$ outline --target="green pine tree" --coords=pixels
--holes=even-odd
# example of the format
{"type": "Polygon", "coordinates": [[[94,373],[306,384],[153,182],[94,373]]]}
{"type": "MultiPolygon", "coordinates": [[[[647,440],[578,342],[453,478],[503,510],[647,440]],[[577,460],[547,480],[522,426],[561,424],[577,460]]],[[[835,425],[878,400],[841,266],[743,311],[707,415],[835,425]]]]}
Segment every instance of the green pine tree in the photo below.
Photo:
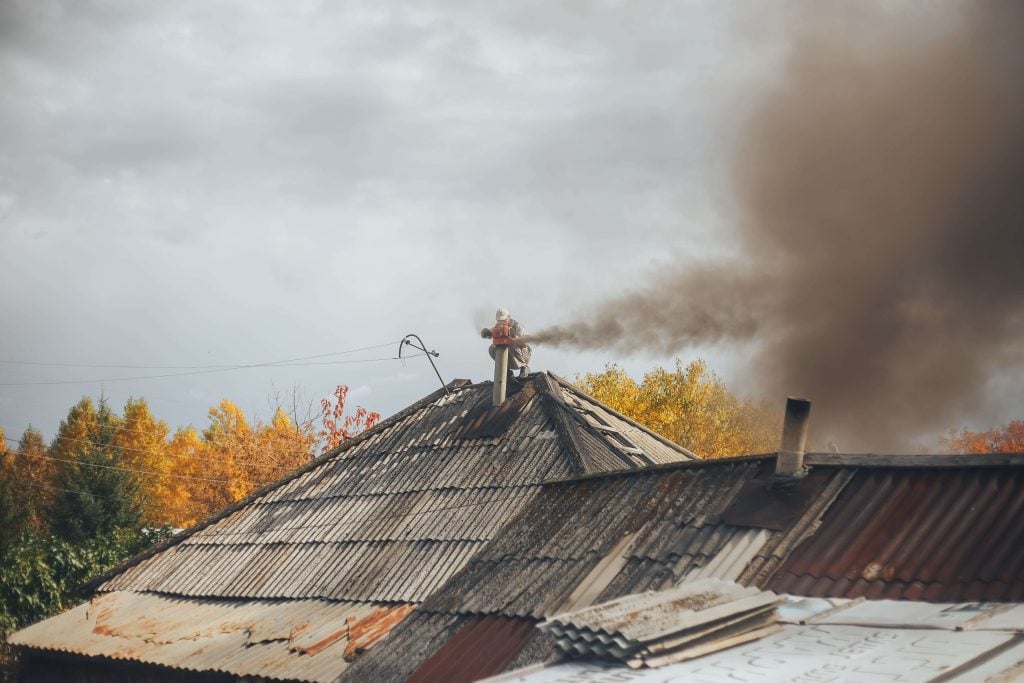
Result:
{"type": "Polygon", "coordinates": [[[125,469],[122,454],[114,439],[120,418],[112,412],[106,402],[102,398],[96,416],[96,428],[93,439],[66,451],[66,461],[57,463],[54,492],[49,517],[50,530],[54,535],[73,543],[79,543],[110,533],[115,529],[136,528],[141,524],[142,503],[139,484],[134,472],[125,469]]]}

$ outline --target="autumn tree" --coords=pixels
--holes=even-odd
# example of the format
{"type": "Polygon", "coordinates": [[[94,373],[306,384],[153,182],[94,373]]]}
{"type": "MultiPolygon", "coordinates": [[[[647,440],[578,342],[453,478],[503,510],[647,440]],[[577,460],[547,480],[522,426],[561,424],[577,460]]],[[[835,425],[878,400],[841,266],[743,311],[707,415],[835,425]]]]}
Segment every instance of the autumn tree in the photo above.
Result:
{"type": "Polygon", "coordinates": [[[7,448],[4,432],[0,427],[0,554],[4,554],[21,536],[28,526],[32,492],[18,481],[15,475],[15,455],[7,448]]]}
{"type": "Polygon", "coordinates": [[[83,446],[96,439],[98,428],[98,413],[96,405],[90,397],[86,396],[70,408],[67,417],[61,421],[54,439],[49,448],[49,455],[55,458],[69,458],[80,452],[83,446]]]}
{"type": "Polygon", "coordinates": [[[153,526],[159,526],[171,522],[167,514],[170,482],[170,461],[165,455],[169,430],[166,423],[154,417],[144,399],[131,399],[127,401],[113,437],[113,444],[121,454],[121,461],[127,467],[146,473],[138,477],[141,498],[150,504],[144,509],[144,523],[153,526]]]}
{"type": "Polygon", "coordinates": [[[999,428],[988,431],[974,432],[964,428],[959,431],[951,430],[949,434],[940,440],[942,449],[949,453],[968,454],[1024,452],[1024,420],[1014,420],[999,428]]]}
{"type": "Polygon", "coordinates": [[[45,439],[40,431],[29,425],[23,433],[16,448],[10,452],[9,475],[15,484],[30,494],[21,499],[25,502],[25,522],[30,529],[39,530],[45,528],[47,511],[53,492],[54,462],[48,457],[45,439]]]}
{"type": "Polygon", "coordinates": [[[766,405],[739,398],[730,392],[718,376],[701,359],[684,366],[678,358],[673,370],[657,367],[644,375],[639,383],[617,365],[608,365],[604,371],[576,377],[575,384],[582,390],[605,404],[703,457],[711,458],[772,451],[777,447],[778,427],[776,416],[766,405]]]}
{"type": "Polygon", "coordinates": [[[346,440],[355,436],[363,431],[372,427],[380,421],[382,415],[358,405],[354,414],[347,414],[346,402],[348,397],[349,389],[347,385],[338,385],[332,394],[333,398],[324,398],[321,403],[322,412],[321,421],[322,426],[317,436],[321,442],[321,452],[326,453],[334,449],[346,440]]]}
{"type": "Polygon", "coordinates": [[[56,463],[55,489],[48,517],[51,534],[73,543],[80,543],[92,538],[108,534],[117,529],[139,527],[142,515],[142,502],[136,474],[126,468],[122,453],[115,440],[121,421],[102,400],[96,412],[96,426],[92,439],[65,453],[67,457],[56,463]]]}
{"type": "Polygon", "coordinates": [[[164,497],[161,501],[167,522],[176,527],[188,527],[200,521],[218,509],[212,499],[223,500],[214,490],[218,483],[207,480],[219,472],[212,472],[209,465],[215,465],[210,458],[206,442],[193,426],[177,429],[165,447],[167,473],[164,497]]]}
{"type": "Polygon", "coordinates": [[[253,487],[251,469],[247,466],[256,447],[256,434],[241,408],[227,399],[223,399],[217,407],[209,408],[210,425],[202,432],[206,447],[207,464],[203,467],[208,481],[197,481],[194,486],[205,508],[212,511],[220,509],[244,497],[253,487]]]}

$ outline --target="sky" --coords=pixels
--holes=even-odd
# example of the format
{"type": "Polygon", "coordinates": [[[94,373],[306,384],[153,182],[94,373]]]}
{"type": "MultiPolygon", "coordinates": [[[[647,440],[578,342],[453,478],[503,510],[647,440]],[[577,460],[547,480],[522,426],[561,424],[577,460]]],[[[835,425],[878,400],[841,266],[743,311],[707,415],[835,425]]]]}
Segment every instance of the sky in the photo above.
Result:
{"type": "MultiPolygon", "coordinates": [[[[352,388],[355,401],[388,415],[435,389],[439,383],[425,359],[279,367],[123,381],[189,369],[74,367],[55,365],[200,366],[260,363],[388,344],[382,348],[315,360],[320,363],[394,357],[401,337],[415,332],[433,349],[443,378],[489,379],[493,369],[478,331],[501,305],[529,329],[559,322],[594,299],[620,291],[681,256],[728,252],[729,201],[721,175],[732,129],[740,123],[743,99],[766,77],[782,46],[766,31],[756,41],[734,9],[719,3],[565,3],[251,3],[6,0],[0,7],[0,266],[4,282],[0,299],[0,424],[14,437],[30,422],[50,438],[69,407],[83,395],[106,396],[115,406],[140,395],[170,424],[205,424],[207,408],[226,397],[265,419],[274,392],[317,400],[341,382],[352,388]]],[[[636,372],[673,358],[537,349],[533,367],[569,376],[619,362],[636,372]]],[[[735,349],[694,349],[727,373],[735,349]]]]}
{"type": "MultiPolygon", "coordinates": [[[[116,407],[142,396],[169,426],[206,424],[208,409],[226,397],[260,419],[297,392],[306,406],[346,383],[353,402],[389,415],[439,387],[426,358],[395,360],[400,338],[415,332],[434,350],[442,378],[490,379],[493,368],[479,331],[501,305],[530,331],[587,320],[603,301],[623,301],[701,265],[728,263],[750,246],[749,187],[737,187],[737,160],[769,93],[813,82],[842,94],[793,27],[812,16],[810,3],[702,2],[286,2],[78,0],[2,0],[0,6],[0,425],[14,438],[31,422],[51,439],[60,420],[82,395],[104,396],[116,407]],[[827,80],[793,80],[793,54],[827,80]]],[[[758,396],[759,341],[733,337],[658,350],[537,346],[531,367],[570,377],[618,363],[632,373],[702,357],[739,393],[782,402],[783,396],[758,396]]],[[[840,54],[846,69],[878,46],[899,46],[954,30],[934,6],[851,2],[831,4],[827,40],[841,43],[849,33],[861,50],[840,54]]],[[[975,417],[987,428],[1013,417],[1014,401],[1000,400],[975,417]]],[[[664,293],[647,298],[648,309],[689,310],[664,293]]],[[[971,402],[987,376],[971,377],[971,402]]],[[[803,179],[803,166],[775,176],[803,179]]],[[[1018,315],[1016,303],[997,312],[1018,315]]]]}

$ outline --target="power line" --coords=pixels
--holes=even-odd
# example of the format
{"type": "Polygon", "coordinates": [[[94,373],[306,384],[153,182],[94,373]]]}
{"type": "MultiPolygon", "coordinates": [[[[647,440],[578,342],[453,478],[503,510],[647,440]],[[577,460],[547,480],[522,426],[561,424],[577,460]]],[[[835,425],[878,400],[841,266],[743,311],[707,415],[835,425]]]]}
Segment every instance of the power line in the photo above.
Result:
{"type": "Polygon", "coordinates": [[[95,463],[80,462],[81,461],[36,454],[15,450],[9,450],[6,452],[34,458],[85,466],[103,469],[123,471],[160,477],[168,477],[187,480],[204,481],[219,483],[230,483],[229,479],[218,479],[203,477],[198,477],[165,473],[149,470],[112,465],[106,465],[95,463]]]}
{"type": "MultiPolygon", "coordinates": [[[[60,440],[70,441],[95,446],[102,448],[107,447],[142,453],[149,453],[149,449],[113,444],[106,444],[79,438],[57,435],[54,440],[54,444],[60,440]]],[[[161,455],[169,455],[173,457],[196,459],[220,464],[221,459],[193,455],[170,453],[161,451],[161,455]]],[[[280,465],[262,464],[247,460],[242,460],[241,463],[257,467],[278,469],[285,471],[290,471],[296,468],[280,465]]],[[[271,454],[277,452],[267,449],[249,450],[248,453],[266,453],[271,454]]],[[[4,440],[20,444],[19,440],[9,437],[4,437],[4,440]]],[[[163,441],[162,445],[166,446],[169,442],[163,441]]]]}
{"type": "MultiPolygon", "coordinates": [[[[35,488],[45,489],[64,492],[96,498],[111,500],[124,500],[115,496],[106,496],[90,492],[86,492],[30,482],[20,479],[14,478],[7,480],[12,482],[35,488]]],[[[176,508],[143,500],[139,500],[139,504],[147,507],[164,509],[169,510],[176,510],[176,508]]]]}
{"type": "Polygon", "coordinates": [[[397,340],[392,342],[346,350],[274,361],[255,363],[228,364],[210,365],[137,365],[97,364],[8,360],[0,359],[0,363],[18,365],[57,367],[70,367],[100,369],[181,369],[185,370],[216,369],[229,369],[275,365],[323,358],[382,348],[396,344],[397,340]]]}
{"type": "Polygon", "coordinates": [[[96,384],[178,377],[220,373],[246,369],[270,367],[274,368],[313,365],[332,365],[353,364],[394,360],[403,360],[416,356],[402,357],[392,356],[367,359],[305,363],[276,363],[256,364],[235,366],[216,369],[199,370],[176,373],[169,373],[153,375],[113,378],[102,378],[83,380],[60,380],[40,382],[28,382],[0,383],[0,387],[43,386],[52,385],[96,384]]]}

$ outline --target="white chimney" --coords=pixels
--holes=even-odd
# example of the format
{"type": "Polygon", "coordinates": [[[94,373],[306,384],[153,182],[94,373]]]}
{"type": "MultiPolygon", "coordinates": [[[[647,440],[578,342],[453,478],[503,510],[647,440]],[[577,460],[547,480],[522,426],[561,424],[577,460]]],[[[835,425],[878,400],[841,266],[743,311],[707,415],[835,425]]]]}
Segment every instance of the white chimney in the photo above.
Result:
{"type": "Polygon", "coordinates": [[[505,345],[496,345],[494,359],[494,374],[492,406],[500,406],[505,400],[506,396],[509,346],[505,345]]]}

